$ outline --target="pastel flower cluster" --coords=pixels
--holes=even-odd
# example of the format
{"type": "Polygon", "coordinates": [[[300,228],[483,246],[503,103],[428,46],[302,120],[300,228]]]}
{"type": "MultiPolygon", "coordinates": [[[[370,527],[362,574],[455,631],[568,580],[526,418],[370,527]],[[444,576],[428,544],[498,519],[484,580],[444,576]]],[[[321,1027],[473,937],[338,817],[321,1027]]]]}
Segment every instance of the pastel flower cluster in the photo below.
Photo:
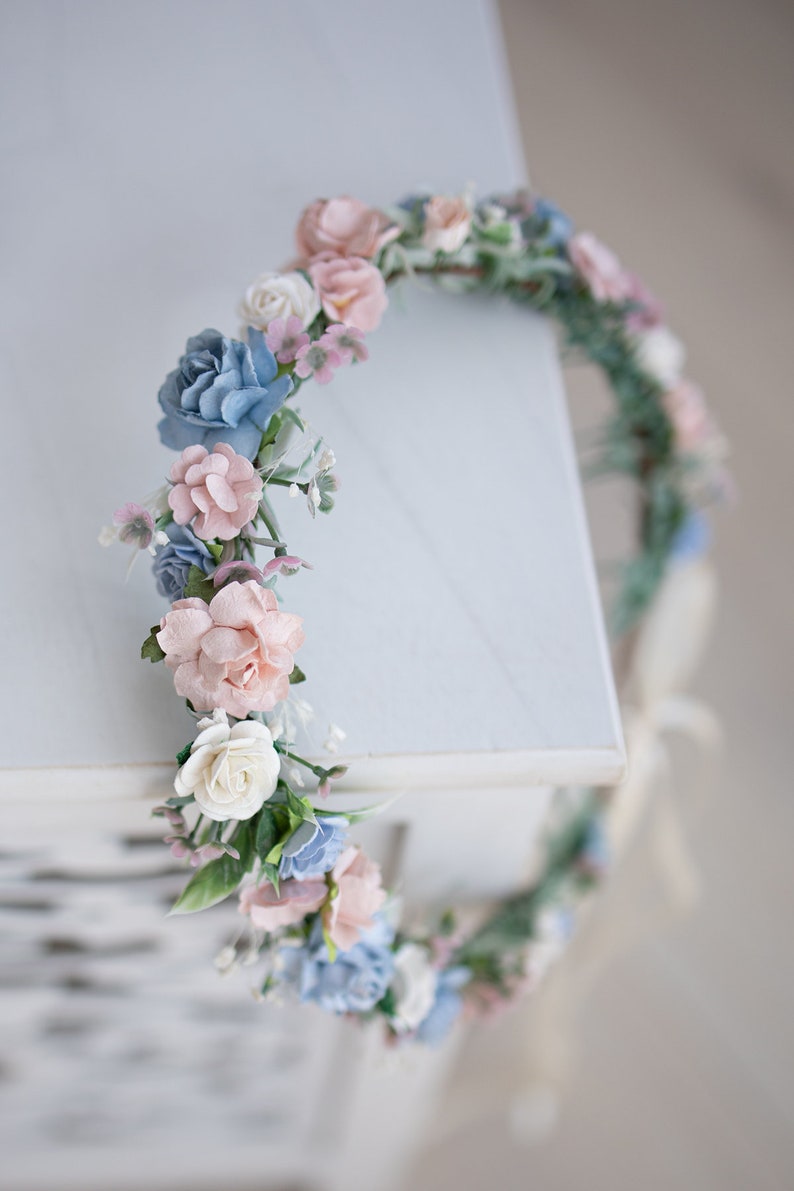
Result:
{"type": "MultiPolygon", "coordinates": [[[[210,328],[193,337],[159,390],[161,440],[177,452],[168,486],[147,500],[122,506],[99,536],[104,545],[116,541],[151,553],[157,589],[171,604],[142,646],[142,657],[164,662],[197,722],[194,738],[178,753],[173,795],[154,811],[168,822],[170,852],[196,869],[173,909],[181,914],[201,910],[236,893],[243,924],[240,943],[226,948],[217,965],[227,971],[243,951],[263,961],[262,994],[291,995],[336,1014],[380,1015],[393,1040],[438,1044],[465,1010],[490,1014],[536,983],[561,953],[573,930],[577,899],[605,874],[610,854],[600,814],[592,812],[560,849],[551,848],[548,873],[468,934],[443,919],[435,932],[397,930],[397,906],[383,886],[380,866],[349,839],[352,825],[373,811],[341,813],[325,800],[347,766],[318,764],[295,753],[298,723],[305,725],[310,706],[290,692],[304,677],[294,659],[304,640],[301,617],[283,610],[276,587],[312,566],[284,543],[272,499],[279,488],[303,497],[311,515],[332,509],[338,485],[333,451],[313,437],[297,459],[295,439],[307,426],[287,401],[308,379],[327,385],[339,368],[369,359],[366,335],[377,328],[387,307],[387,283],[424,274],[460,291],[496,290],[560,317],[570,340],[603,365],[621,399],[609,443],[643,489],[664,500],[649,500],[632,594],[634,612],[647,606],[668,557],[682,564],[706,548],[710,531],[692,496],[724,490],[722,443],[699,388],[684,377],[684,347],[666,325],[659,302],[613,252],[549,201],[521,192],[474,202],[470,195],[414,194],[388,214],[349,196],[314,201],[302,212],[296,231],[298,258],[282,272],[261,272],[248,287],[237,310],[245,326],[238,340],[210,328]],[[257,545],[273,555],[257,561],[257,545]]],[[[325,751],[338,753],[345,733],[331,725],[325,751]]]]}

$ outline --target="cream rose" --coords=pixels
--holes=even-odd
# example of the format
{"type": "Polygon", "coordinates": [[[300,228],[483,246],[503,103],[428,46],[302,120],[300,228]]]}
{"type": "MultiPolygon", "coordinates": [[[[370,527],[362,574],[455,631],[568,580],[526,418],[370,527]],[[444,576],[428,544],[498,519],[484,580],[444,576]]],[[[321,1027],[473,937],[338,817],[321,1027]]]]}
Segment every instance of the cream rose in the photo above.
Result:
{"type": "Polygon", "coordinates": [[[299,272],[290,272],[283,274],[275,272],[267,272],[260,275],[247,289],[238,309],[238,314],[246,325],[265,331],[274,319],[279,318],[286,320],[291,316],[299,317],[304,328],[312,324],[320,309],[319,297],[310,282],[299,272]]]}
{"type": "Polygon", "coordinates": [[[681,380],[686,354],[684,345],[665,325],[659,325],[640,332],[636,337],[638,359],[642,369],[667,389],[673,389],[681,380]]]}
{"type": "Polygon", "coordinates": [[[424,247],[430,251],[451,254],[461,248],[470,231],[472,219],[470,209],[464,199],[457,197],[434,196],[427,203],[425,209],[425,220],[422,240],[424,247]]]}
{"type": "Polygon", "coordinates": [[[405,943],[396,953],[394,962],[395,974],[391,983],[395,1009],[392,1024],[398,1033],[408,1032],[416,1029],[429,1014],[435,1002],[438,982],[437,972],[432,966],[427,948],[414,943],[405,943]]]}
{"type": "Polygon", "coordinates": [[[216,821],[250,819],[275,791],[280,769],[280,760],[268,728],[257,721],[245,720],[230,728],[225,711],[215,711],[212,718],[199,721],[200,732],[191,746],[191,753],[178,772],[174,784],[178,796],[194,795],[198,807],[205,816],[216,821]]]}

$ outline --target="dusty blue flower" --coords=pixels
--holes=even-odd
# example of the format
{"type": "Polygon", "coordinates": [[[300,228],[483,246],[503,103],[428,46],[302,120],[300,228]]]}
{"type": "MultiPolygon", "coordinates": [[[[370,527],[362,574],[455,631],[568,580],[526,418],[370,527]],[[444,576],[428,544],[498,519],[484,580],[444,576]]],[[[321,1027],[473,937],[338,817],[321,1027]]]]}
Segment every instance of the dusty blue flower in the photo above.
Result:
{"type": "Polygon", "coordinates": [[[689,512],[675,536],[671,545],[670,554],[672,561],[682,563],[697,558],[707,553],[711,543],[711,529],[707,517],[700,511],[694,510],[689,512]]]}
{"type": "Polygon", "coordinates": [[[326,1011],[338,1014],[365,1012],[373,1008],[386,992],[395,970],[391,946],[394,933],[381,917],[372,928],[363,935],[361,941],[346,951],[338,951],[332,962],[322,936],[321,923],[317,922],[307,943],[298,948],[281,948],[282,966],[281,979],[294,985],[302,1002],[313,1001],[326,1011]]]}
{"type": "Polygon", "coordinates": [[[534,217],[545,224],[544,238],[557,250],[564,248],[574,231],[573,222],[568,215],[552,202],[542,198],[536,198],[534,205],[534,217]]]}
{"type": "Polygon", "coordinates": [[[208,329],[190,339],[176,369],[169,373],[159,392],[158,398],[165,415],[158,426],[163,445],[179,451],[190,445],[204,445],[209,452],[220,442],[228,443],[236,452],[252,460],[256,457],[263,432],[275,411],[281,406],[293,387],[290,376],[277,377],[278,364],[259,330],[248,328],[248,344],[222,336],[217,330],[208,329]]]}
{"type": "Polygon", "coordinates": [[[196,565],[206,574],[210,572],[214,564],[212,556],[205,543],[200,540],[187,525],[182,526],[172,522],[164,528],[169,542],[157,551],[152,567],[156,580],[158,592],[171,602],[183,598],[185,586],[191,566],[196,565]]]}
{"type": "Polygon", "coordinates": [[[431,1046],[440,1044],[448,1034],[463,1007],[463,1001],[459,991],[471,978],[471,971],[462,965],[446,969],[439,974],[435,1001],[429,1013],[418,1027],[416,1036],[419,1041],[431,1046]]]}
{"type": "Polygon", "coordinates": [[[336,862],[343,848],[349,823],[347,819],[335,816],[316,815],[316,823],[304,820],[284,845],[278,873],[283,880],[291,878],[303,880],[320,876],[331,870],[336,862]]]}

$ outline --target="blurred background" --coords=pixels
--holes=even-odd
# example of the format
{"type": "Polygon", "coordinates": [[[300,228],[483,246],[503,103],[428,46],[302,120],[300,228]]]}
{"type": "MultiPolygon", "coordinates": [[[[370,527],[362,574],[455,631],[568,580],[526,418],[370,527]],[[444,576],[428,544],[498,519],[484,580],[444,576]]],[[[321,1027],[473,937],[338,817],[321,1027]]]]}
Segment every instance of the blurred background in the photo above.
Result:
{"type": "MultiPolygon", "coordinates": [[[[794,7],[785,0],[600,0],[502,0],[499,6],[531,183],[618,250],[658,293],[689,350],[689,372],[698,378],[731,443],[738,502],[716,518],[715,549],[721,596],[715,635],[696,689],[722,717],[725,750],[711,803],[689,835],[703,884],[699,904],[689,916],[649,935],[611,963],[595,984],[579,1016],[577,1066],[567,1085],[558,1126],[539,1145],[519,1147],[506,1119],[485,1121],[429,1154],[415,1185],[426,1191],[470,1187],[663,1191],[675,1185],[705,1191],[781,1190],[794,1185],[794,1061],[791,844],[794,828],[792,533],[794,423],[790,345],[794,313],[794,163],[790,134],[794,112],[794,7]]],[[[624,904],[636,896],[646,874],[626,869],[611,890],[624,904]]],[[[572,372],[568,379],[574,405],[595,400],[593,380],[572,372]]],[[[492,1046],[510,1052],[506,1022],[492,1032],[492,1046]]],[[[681,755],[676,772],[685,793],[690,758],[681,755]]],[[[610,530],[593,516],[595,543],[610,530]]]]}
{"type": "MultiPolygon", "coordinates": [[[[596,967],[569,956],[577,993],[564,1007],[562,1035],[540,1001],[484,1027],[467,1045],[406,1185],[417,1191],[538,1188],[542,1191],[667,1191],[672,1185],[700,1191],[779,1191],[794,1186],[794,1028],[791,1011],[794,965],[791,947],[794,735],[791,514],[793,430],[790,356],[794,310],[794,157],[790,151],[794,109],[794,6],[782,0],[503,0],[493,6],[504,33],[505,57],[487,62],[511,91],[532,185],[611,246],[656,292],[689,350],[688,373],[701,384],[731,444],[737,501],[716,515],[714,548],[722,595],[711,647],[695,692],[718,713],[724,729],[724,751],[709,801],[696,813],[686,805],[701,776],[695,749],[676,747],[673,758],[683,820],[699,876],[700,897],[687,916],[674,914],[651,876],[650,904],[608,948],[609,963],[596,967]]],[[[209,310],[225,311],[245,270],[245,235],[230,231],[227,289],[209,278],[201,251],[192,256],[178,240],[180,188],[125,174],[123,140],[135,130],[136,102],[154,70],[161,81],[191,69],[158,34],[178,9],[186,22],[204,6],[165,0],[128,7],[147,21],[152,43],[131,86],[128,124],[105,127],[100,103],[94,115],[107,153],[86,163],[81,203],[90,212],[96,179],[111,177],[125,201],[137,186],[141,207],[169,206],[173,237],[158,245],[163,280],[179,268],[192,270],[189,299],[180,297],[184,276],[162,282],[140,322],[160,347],[209,310]]],[[[91,38],[92,16],[109,10],[81,0],[0,1],[7,54],[17,56],[15,35],[30,58],[30,91],[56,95],[60,28],[91,38]]],[[[172,153],[189,186],[207,155],[223,162],[211,98],[224,79],[207,75],[207,128],[183,112],[184,141],[169,146],[162,128],[152,130],[157,153],[172,153]]],[[[460,34],[450,0],[427,0],[421,68],[402,58],[406,87],[431,76],[433,54],[456,58],[460,34]]],[[[641,850],[616,871],[599,911],[602,920],[626,922],[628,910],[649,900],[647,853],[641,850]]],[[[43,144],[59,124],[41,128],[17,94],[6,95],[8,162],[43,144]]],[[[604,404],[604,393],[589,372],[574,367],[567,376],[575,426],[586,431],[604,404]]],[[[118,266],[141,297],[152,243],[135,244],[134,229],[102,279],[116,285],[118,266]]],[[[65,298],[38,285],[49,263],[38,259],[28,294],[7,307],[7,330],[65,298]]],[[[588,497],[596,554],[609,556],[615,544],[614,502],[595,488],[588,497]]],[[[400,8],[373,0],[362,7],[361,36],[382,39],[400,22],[400,8]]],[[[75,105],[115,85],[114,46],[96,44],[97,71],[75,105]]],[[[121,336],[113,349],[148,404],[158,362],[121,355],[121,336]]],[[[74,274],[67,300],[90,309],[101,297],[92,272],[74,274]]],[[[213,202],[222,210],[226,182],[215,173],[207,186],[206,237],[214,235],[213,202]]],[[[240,187],[233,193],[240,224],[255,225],[258,197],[240,187]]],[[[277,102],[261,115],[264,130],[289,142],[291,131],[277,102]]],[[[58,146],[33,183],[59,197],[58,146]]],[[[441,178],[406,178],[397,184],[455,185],[439,149],[441,178]]],[[[98,204],[94,217],[115,244],[115,213],[98,204]]],[[[318,149],[328,178],[338,162],[327,140],[318,149]]],[[[311,69],[322,70],[328,45],[317,36],[311,69]]],[[[269,57],[290,48],[268,45],[262,51],[262,72],[269,57]]],[[[106,474],[129,467],[122,457],[105,463],[106,474]]],[[[109,431],[101,412],[94,433],[105,442],[109,431]]],[[[373,199],[360,179],[341,184],[373,199]]],[[[284,200],[289,178],[271,184],[284,200]]],[[[345,65],[337,30],[335,66],[345,65]]],[[[17,410],[35,421],[39,407],[17,410]]],[[[360,176],[367,175],[364,137],[360,176]]],[[[377,180],[391,194],[394,179],[377,180]]]]}

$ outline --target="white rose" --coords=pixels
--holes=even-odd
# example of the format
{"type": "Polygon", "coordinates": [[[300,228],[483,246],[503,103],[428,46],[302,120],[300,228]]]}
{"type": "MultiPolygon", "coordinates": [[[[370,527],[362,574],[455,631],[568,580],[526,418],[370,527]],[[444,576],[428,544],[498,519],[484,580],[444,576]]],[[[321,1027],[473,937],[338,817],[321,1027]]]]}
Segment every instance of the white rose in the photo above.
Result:
{"type": "Polygon", "coordinates": [[[437,972],[432,966],[426,948],[414,943],[406,943],[395,953],[395,975],[391,984],[395,1008],[393,1027],[398,1033],[415,1030],[429,1014],[435,1002],[438,979],[437,972]]]}
{"type": "Polygon", "coordinates": [[[244,297],[238,308],[238,312],[245,325],[266,330],[271,321],[277,318],[287,319],[294,315],[300,318],[304,328],[311,324],[320,310],[320,299],[310,282],[299,272],[280,274],[276,272],[267,272],[260,275],[247,289],[244,297]]]}
{"type": "Polygon", "coordinates": [[[198,726],[203,729],[192,744],[190,755],[177,773],[173,786],[179,796],[194,795],[197,805],[205,816],[216,821],[251,819],[275,790],[280,770],[280,760],[267,727],[257,721],[245,720],[230,728],[225,712],[215,711],[212,720],[201,720],[198,726]]]}
{"type": "Polygon", "coordinates": [[[638,358],[641,368],[667,389],[672,388],[681,380],[685,358],[685,348],[681,341],[663,324],[641,332],[637,336],[637,348],[638,358]]]}
{"type": "Polygon", "coordinates": [[[451,254],[459,250],[466,240],[470,232],[472,219],[469,207],[465,199],[457,197],[434,196],[427,202],[424,215],[423,246],[430,251],[451,254]]]}

